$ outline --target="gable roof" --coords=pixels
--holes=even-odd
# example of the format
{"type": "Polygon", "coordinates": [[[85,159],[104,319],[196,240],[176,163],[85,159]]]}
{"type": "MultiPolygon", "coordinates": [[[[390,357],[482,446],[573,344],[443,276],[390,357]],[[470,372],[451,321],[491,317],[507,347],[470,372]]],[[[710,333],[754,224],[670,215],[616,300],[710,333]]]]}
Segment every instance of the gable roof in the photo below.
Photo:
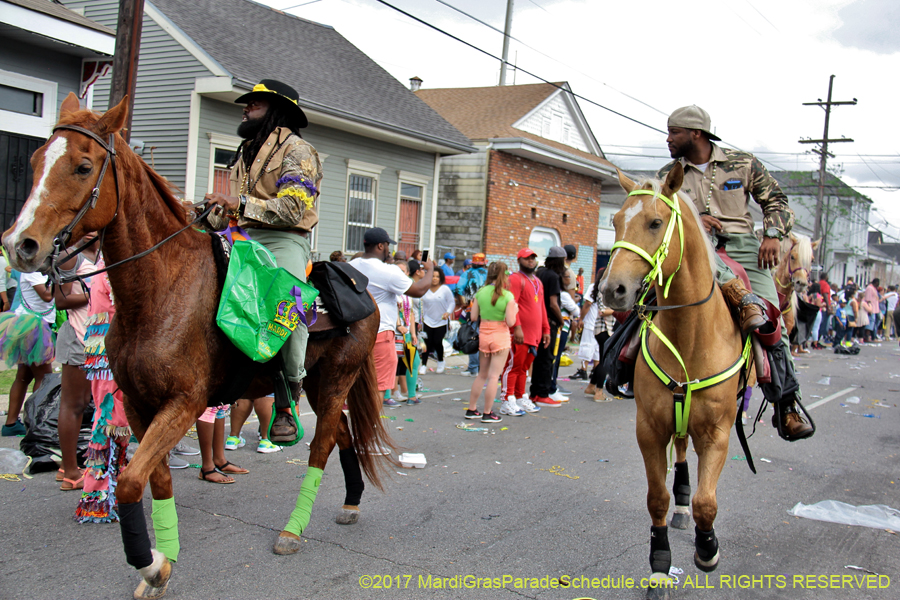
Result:
{"type": "Polygon", "coordinates": [[[4,0],[2,1],[44,14],[83,27],[114,36],[116,32],[86,17],[50,0],[4,0]]]}
{"type": "Polygon", "coordinates": [[[515,128],[515,124],[543,103],[560,88],[569,89],[565,81],[553,84],[545,83],[521,85],[466,88],[420,89],[415,93],[457,128],[473,140],[509,139],[514,138],[526,139],[614,169],[614,165],[603,157],[515,128]]]}
{"type": "MultiPolygon", "coordinates": [[[[819,187],[818,171],[768,171],[778,182],[785,194],[803,196],[817,196],[819,187]]],[[[827,172],[825,182],[825,196],[838,196],[858,199],[856,200],[872,203],[871,199],[860,193],[837,177],[827,172]]]]}
{"type": "Polygon", "coordinates": [[[158,9],[217,62],[223,66],[233,78],[235,86],[249,90],[262,79],[267,78],[286,82],[298,91],[302,107],[421,139],[466,152],[475,151],[467,138],[397,80],[330,26],[302,19],[248,0],[151,0],[158,9]]]}

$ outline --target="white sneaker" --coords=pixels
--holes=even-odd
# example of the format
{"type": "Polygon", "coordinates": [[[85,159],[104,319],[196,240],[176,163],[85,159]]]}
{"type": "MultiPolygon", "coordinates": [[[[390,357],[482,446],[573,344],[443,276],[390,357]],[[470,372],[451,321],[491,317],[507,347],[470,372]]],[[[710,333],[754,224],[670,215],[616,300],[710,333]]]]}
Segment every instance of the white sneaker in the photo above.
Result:
{"type": "Polygon", "coordinates": [[[426,373],[426,366],[422,365],[424,366],[420,366],[418,373],[420,375],[425,375],[426,373]]]}
{"type": "Polygon", "coordinates": [[[502,401],[501,407],[499,411],[501,415],[521,416],[525,416],[525,411],[520,409],[518,405],[510,400],[502,401]]]}
{"type": "Polygon", "coordinates": [[[526,412],[531,413],[535,413],[539,412],[542,408],[536,406],[527,396],[523,396],[523,397],[517,400],[517,404],[520,408],[526,412]]]}
{"type": "Polygon", "coordinates": [[[557,391],[550,395],[549,398],[558,402],[566,402],[570,399],[568,397],[564,395],[557,391]]]}
{"type": "Polygon", "coordinates": [[[437,364],[436,372],[437,374],[441,374],[445,372],[445,362],[443,361],[438,361],[437,364]]]}

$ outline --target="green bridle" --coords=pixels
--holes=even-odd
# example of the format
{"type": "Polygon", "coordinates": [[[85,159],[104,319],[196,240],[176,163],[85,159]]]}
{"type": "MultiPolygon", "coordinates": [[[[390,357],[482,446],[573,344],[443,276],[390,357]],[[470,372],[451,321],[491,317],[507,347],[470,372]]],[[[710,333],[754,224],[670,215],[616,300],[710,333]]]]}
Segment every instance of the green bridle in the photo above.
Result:
{"type": "Polygon", "coordinates": [[[675,275],[680,269],[684,254],[684,242],[682,212],[677,195],[673,194],[674,200],[650,190],[641,189],[630,192],[627,197],[639,195],[649,195],[659,198],[673,210],[673,217],[669,220],[663,241],[652,257],[643,248],[626,241],[618,241],[613,244],[611,251],[621,248],[632,251],[646,260],[652,266],[651,270],[644,279],[643,286],[643,293],[637,304],[642,303],[653,281],[657,280],[658,286],[662,288],[663,282],[662,266],[668,256],[672,236],[677,224],[680,241],[680,254],[678,266],[668,278],[663,291],[663,297],[667,298],[670,285],[675,275]]]}
{"type": "MultiPolygon", "coordinates": [[[[711,387],[728,380],[740,371],[743,365],[749,365],[751,351],[750,336],[746,339],[742,353],[731,367],[707,378],[690,380],[684,361],[674,345],[652,321],[653,310],[648,311],[644,301],[654,280],[660,288],[663,284],[662,266],[667,258],[674,229],[678,227],[680,242],[680,255],[677,267],[668,278],[663,289],[663,297],[667,299],[670,286],[675,275],[680,269],[684,254],[684,238],[682,214],[677,195],[673,193],[673,200],[649,190],[634,190],[627,196],[638,195],[651,195],[664,201],[673,210],[673,215],[670,219],[662,243],[652,256],[637,245],[624,241],[615,242],[611,250],[621,248],[632,251],[646,260],[652,266],[651,270],[643,280],[642,293],[635,305],[642,323],[640,331],[642,353],[650,369],[665,386],[673,393],[675,404],[674,408],[676,437],[686,438],[692,391],[711,387]],[[652,331],[674,355],[685,374],[685,382],[679,382],[664,371],[653,358],[650,352],[648,342],[648,331],[652,331]],[[685,394],[675,394],[675,389],[680,387],[685,394]]],[[[704,303],[711,298],[715,285],[713,281],[713,288],[705,300],[682,307],[698,305],[704,303]]]]}

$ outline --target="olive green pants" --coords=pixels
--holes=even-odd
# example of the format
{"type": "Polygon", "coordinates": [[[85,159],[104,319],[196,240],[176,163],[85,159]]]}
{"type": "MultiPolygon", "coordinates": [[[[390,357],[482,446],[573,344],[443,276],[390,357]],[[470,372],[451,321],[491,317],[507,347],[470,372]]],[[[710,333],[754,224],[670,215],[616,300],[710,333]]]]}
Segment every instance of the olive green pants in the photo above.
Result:
{"type": "MultiPolygon", "coordinates": [[[[276,230],[252,228],[247,230],[253,240],[258,242],[268,249],[274,256],[278,266],[283,268],[302,281],[307,282],[306,269],[311,252],[311,247],[307,238],[291,232],[276,230]]],[[[308,337],[307,327],[301,322],[288,338],[280,351],[282,357],[284,361],[288,382],[301,382],[306,374],[304,366],[308,337]]]]}
{"type": "MultiPolygon", "coordinates": [[[[758,258],[760,243],[755,234],[730,234],[730,239],[726,245],[727,254],[745,269],[751,284],[753,293],[767,300],[777,307],[780,306],[771,270],[758,268],[758,258]]],[[[716,255],[717,269],[717,279],[721,285],[736,277],[731,270],[718,255],[716,255]]],[[[790,355],[789,336],[782,319],[782,341],[785,345],[788,355],[790,355]]]]}

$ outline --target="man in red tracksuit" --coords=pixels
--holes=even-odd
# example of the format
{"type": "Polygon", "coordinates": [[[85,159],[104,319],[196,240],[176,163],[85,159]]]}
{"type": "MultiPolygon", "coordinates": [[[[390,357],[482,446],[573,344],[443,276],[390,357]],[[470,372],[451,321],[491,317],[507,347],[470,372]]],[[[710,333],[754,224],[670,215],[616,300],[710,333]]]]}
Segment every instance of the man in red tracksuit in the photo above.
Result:
{"type": "Polygon", "coordinates": [[[541,409],[524,395],[527,374],[537,352],[538,344],[548,347],[550,340],[550,328],[545,307],[543,286],[534,273],[537,266],[537,254],[529,248],[524,248],[516,254],[520,270],[509,277],[509,288],[519,307],[516,324],[511,332],[513,339],[506,367],[502,376],[501,397],[513,407],[518,406],[522,412],[537,412],[541,409]]]}

